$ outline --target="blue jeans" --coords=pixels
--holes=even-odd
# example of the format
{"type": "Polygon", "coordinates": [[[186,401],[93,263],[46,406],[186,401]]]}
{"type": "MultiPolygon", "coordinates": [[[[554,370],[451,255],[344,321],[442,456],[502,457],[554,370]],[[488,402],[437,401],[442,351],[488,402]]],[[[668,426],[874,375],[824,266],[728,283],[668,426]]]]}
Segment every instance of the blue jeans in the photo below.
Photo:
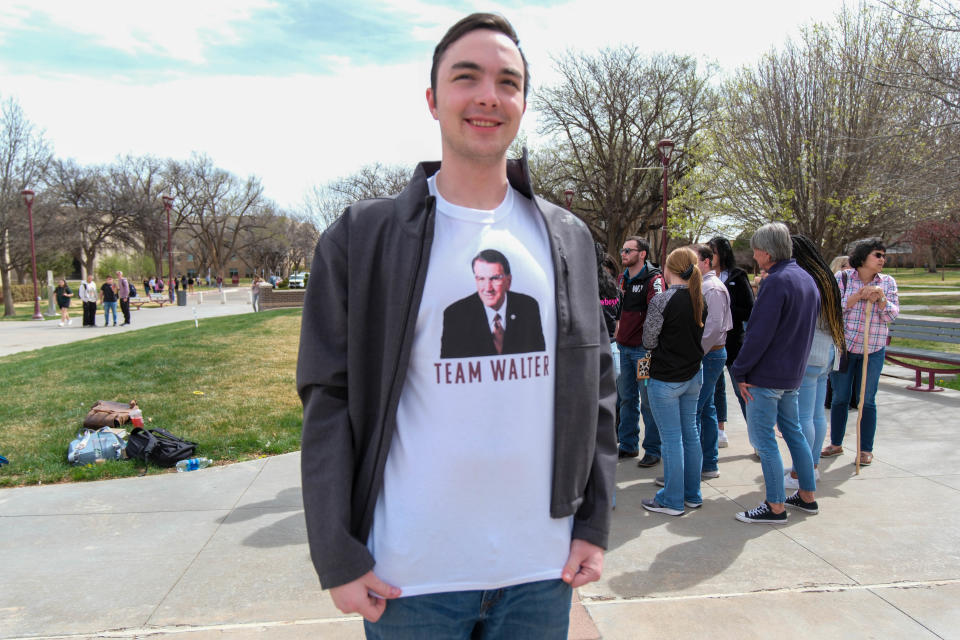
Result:
{"type": "MultiPolygon", "coordinates": [[[[714,399],[716,408],[718,422],[727,423],[727,408],[725,388],[725,380],[723,375],[720,375],[717,380],[716,387],[716,391],[714,399]]],[[[733,389],[739,403],[742,414],[746,419],[746,409],[744,400],[741,395],[737,384],[733,384],[733,389]]],[[[731,375],[731,381],[733,381],[732,374],[731,375]]]]}
{"type": "Polygon", "coordinates": [[[746,403],[748,432],[751,442],[759,454],[766,488],[766,501],[770,503],[781,503],[785,502],[784,469],[774,429],[777,424],[791,454],[794,468],[797,472],[800,490],[814,492],[816,487],[812,459],[809,446],[803,435],[799,422],[798,389],[787,390],[758,387],[748,387],[753,400],[746,403]]]}
{"type": "MultiPolygon", "coordinates": [[[[859,385],[854,389],[854,380],[862,369],[863,355],[850,353],[847,371],[831,373],[832,400],[831,407],[831,443],[836,446],[841,446],[844,438],[850,398],[852,393],[859,395],[859,385]]],[[[881,347],[879,351],[869,354],[865,395],[862,408],[861,431],[861,451],[873,452],[877,416],[875,399],[880,375],[884,361],[885,349],[881,347]]]]}
{"type": "Polygon", "coordinates": [[[826,395],[827,381],[832,369],[835,349],[831,349],[831,356],[828,363],[822,366],[807,366],[805,372],[798,395],[799,416],[802,432],[810,447],[813,465],[818,466],[822,447],[827,427],[824,403],[826,395]]]}
{"type": "Polygon", "coordinates": [[[699,432],[703,458],[702,462],[704,471],[716,471],[718,467],[718,419],[715,404],[715,391],[718,378],[722,377],[726,359],[726,352],[725,347],[705,354],[702,361],[702,373],[703,379],[698,398],[696,419],[699,432]]]}
{"type": "Polygon", "coordinates": [[[620,360],[618,346],[616,341],[611,341],[610,345],[613,361],[614,372],[616,377],[619,377],[620,369],[620,360]]]}
{"type": "Polygon", "coordinates": [[[692,378],[684,382],[667,382],[650,378],[649,383],[649,397],[662,440],[664,479],[665,486],[657,492],[655,499],[662,505],[683,511],[685,502],[702,503],[700,488],[701,465],[703,461],[696,417],[697,404],[703,378],[703,370],[699,370],[692,378]]]}
{"type": "Polygon", "coordinates": [[[619,449],[626,452],[635,452],[639,450],[639,419],[642,414],[644,426],[643,447],[646,453],[660,457],[660,438],[655,420],[650,408],[647,386],[644,381],[638,381],[636,377],[637,363],[648,351],[642,347],[634,347],[617,344],[620,356],[620,373],[617,378],[618,399],[620,412],[620,421],[618,427],[619,449]]]}
{"type": "Polygon", "coordinates": [[[372,640],[418,640],[425,637],[434,640],[508,639],[525,638],[565,640],[568,634],[570,605],[572,593],[570,586],[558,579],[528,583],[500,589],[439,593],[388,600],[383,614],[376,624],[364,621],[366,637],[372,640]]]}
{"type": "Polygon", "coordinates": [[[117,302],[107,302],[103,302],[103,306],[105,322],[105,326],[110,324],[110,314],[112,311],[113,317],[113,323],[116,324],[117,322],[117,302]]]}

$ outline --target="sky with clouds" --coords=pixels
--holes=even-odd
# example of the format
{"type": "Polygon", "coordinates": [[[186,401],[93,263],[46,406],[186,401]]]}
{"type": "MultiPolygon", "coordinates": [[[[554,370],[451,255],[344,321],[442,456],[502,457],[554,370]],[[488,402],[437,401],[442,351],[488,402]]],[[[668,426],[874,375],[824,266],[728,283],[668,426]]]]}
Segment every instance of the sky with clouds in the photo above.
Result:
{"type": "MultiPolygon", "coordinates": [[[[802,25],[832,19],[843,0],[677,0],[656,3],[643,0],[521,0],[511,4],[418,0],[358,0],[348,3],[325,0],[167,0],[163,3],[138,0],[4,0],[0,5],[0,99],[14,98],[53,145],[56,155],[86,164],[108,163],[125,154],[185,159],[193,152],[209,155],[217,165],[240,176],[256,175],[262,180],[266,194],[284,207],[297,208],[307,190],[375,162],[412,165],[420,160],[440,158],[439,133],[424,103],[433,47],[450,25],[471,11],[498,11],[514,24],[530,64],[533,91],[552,82],[551,57],[570,49],[590,52],[623,44],[634,45],[646,53],[676,52],[715,62],[726,72],[755,62],[763,53],[797,35],[802,25]]],[[[521,132],[536,141],[536,112],[529,109],[521,132]]]]}

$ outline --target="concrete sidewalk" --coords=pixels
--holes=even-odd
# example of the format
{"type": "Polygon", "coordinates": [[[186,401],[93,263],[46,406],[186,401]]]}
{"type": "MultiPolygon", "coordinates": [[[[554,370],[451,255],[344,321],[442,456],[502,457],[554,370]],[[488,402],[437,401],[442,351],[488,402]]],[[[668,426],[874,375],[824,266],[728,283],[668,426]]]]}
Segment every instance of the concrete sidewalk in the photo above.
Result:
{"type": "MultiPolygon", "coordinates": [[[[248,291],[244,289],[225,288],[222,295],[217,290],[188,294],[187,306],[166,305],[161,308],[131,308],[131,326],[104,326],[104,316],[101,304],[96,317],[97,327],[81,327],[82,317],[74,317],[72,326],[59,327],[59,316],[39,321],[26,320],[22,321],[11,320],[0,322],[0,357],[14,353],[86,339],[119,332],[123,332],[185,320],[194,320],[194,308],[199,319],[252,312],[248,291]]],[[[124,319],[118,309],[119,322],[124,319]]]]}
{"type": "MultiPolygon", "coordinates": [[[[653,637],[722,640],[728,638],[960,638],[960,392],[920,393],[903,390],[906,381],[884,377],[878,397],[880,422],[874,463],[854,477],[851,453],[823,461],[818,495],[822,513],[813,517],[793,511],[785,527],[741,524],[733,515],[762,501],[762,474],[749,446],[741,416],[730,416],[730,447],[720,450],[720,478],[704,483],[704,507],[678,518],[643,511],[639,500],[653,495],[660,466],[640,470],[631,459],[620,463],[612,539],[602,580],[578,590],[583,605],[570,637],[619,639],[653,637]]],[[[341,615],[318,585],[307,554],[297,453],[194,472],[96,482],[0,490],[0,638],[104,637],[265,638],[362,638],[360,619],[341,615]]],[[[855,413],[845,443],[855,449],[855,413]]]]}

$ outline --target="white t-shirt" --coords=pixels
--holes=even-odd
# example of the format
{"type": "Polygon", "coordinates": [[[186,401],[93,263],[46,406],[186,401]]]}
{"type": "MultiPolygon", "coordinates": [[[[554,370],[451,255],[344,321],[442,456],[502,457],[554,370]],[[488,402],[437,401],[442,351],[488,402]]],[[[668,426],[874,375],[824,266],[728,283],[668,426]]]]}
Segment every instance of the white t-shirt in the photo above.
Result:
{"type": "Polygon", "coordinates": [[[428,187],[437,200],[435,231],[408,371],[397,411],[397,429],[391,444],[368,545],[376,561],[374,571],[381,579],[402,589],[404,596],[443,592],[500,588],[529,582],[559,578],[569,552],[573,518],[550,518],[554,431],[555,279],[548,237],[542,219],[531,202],[510,187],[502,204],[493,211],[472,210],[448,203],[437,193],[433,178],[428,187]],[[471,262],[482,250],[498,250],[509,261],[510,281],[505,304],[492,312],[482,301],[471,262]],[[492,330],[498,312],[503,330],[502,353],[489,355],[492,330]],[[441,357],[441,340],[447,352],[441,357]]]}

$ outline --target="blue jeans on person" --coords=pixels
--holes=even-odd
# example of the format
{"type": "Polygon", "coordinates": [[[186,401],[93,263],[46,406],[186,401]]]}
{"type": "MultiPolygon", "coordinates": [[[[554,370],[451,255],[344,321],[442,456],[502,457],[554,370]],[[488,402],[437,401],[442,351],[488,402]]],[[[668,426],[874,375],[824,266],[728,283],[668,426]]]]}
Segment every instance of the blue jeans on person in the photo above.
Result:
{"type": "Polygon", "coordinates": [[[619,378],[620,368],[620,360],[618,347],[616,341],[611,341],[610,345],[613,361],[614,372],[616,377],[619,378]]]}
{"type": "Polygon", "coordinates": [[[684,502],[703,503],[700,490],[701,470],[703,461],[699,434],[696,417],[697,406],[703,380],[702,368],[689,380],[682,382],[668,382],[650,378],[648,393],[656,423],[660,431],[664,477],[664,487],[657,492],[655,498],[659,504],[673,509],[684,510],[684,502]]]}
{"type": "Polygon", "coordinates": [[[816,488],[813,466],[809,445],[803,435],[799,421],[798,389],[786,390],[753,386],[748,389],[754,400],[746,402],[748,434],[759,455],[766,488],[766,501],[770,503],[783,503],[786,498],[784,486],[784,468],[774,430],[777,425],[789,449],[798,478],[800,490],[813,492],[816,488]]]}
{"type": "Polygon", "coordinates": [[[718,419],[715,404],[715,391],[718,378],[722,377],[726,359],[726,351],[724,347],[705,354],[702,360],[702,385],[699,392],[696,417],[702,451],[702,471],[718,471],[718,419]]]}
{"type": "MultiPolygon", "coordinates": [[[[717,380],[716,387],[716,392],[714,398],[716,409],[718,422],[726,424],[728,415],[725,388],[725,379],[723,375],[720,375],[717,380]]],[[[740,406],[742,414],[746,420],[746,409],[744,400],[740,393],[738,385],[734,383],[733,389],[740,406]]],[[[733,382],[733,378],[731,373],[731,382],[733,382]]]]}
{"type": "Polygon", "coordinates": [[[646,453],[660,457],[660,438],[656,423],[650,406],[646,381],[638,381],[636,377],[637,363],[648,351],[643,347],[634,347],[617,344],[620,357],[620,373],[617,378],[618,401],[620,412],[620,421],[618,427],[619,450],[632,453],[639,450],[639,420],[642,415],[644,426],[644,437],[642,445],[646,453]]]}
{"type": "MultiPolygon", "coordinates": [[[[832,391],[830,440],[833,445],[841,446],[844,438],[850,398],[852,393],[859,395],[859,386],[854,389],[854,380],[862,368],[863,354],[849,353],[848,366],[846,372],[833,372],[830,376],[832,391]]],[[[885,349],[881,347],[879,351],[869,354],[865,394],[862,407],[861,430],[861,451],[872,452],[875,438],[877,413],[875,400],[880,374],[884,363],[885,349]]]]}
{"type": "Polygon", "coordinates": [[[112,311],[113,317],[113,323],[116,324],[117,322],[117,302],[106,302],[106,300],[103,304],[105,322],[105,326],[110,324],[110,314],[112,311]]]}
{"type": "Polygon", "coordinates": [[[810,447],[814,468],[818,466],[822,447],[826,434],[827,426],[824,403],[826,395],[827,381],[831,372],[834,359],[835,349],[831,348],[831,355],[827,364],[820,366],[807,366],[798,394],[799,418],[803,434],[810,447]]]}
{"type": "Polygon", "coordinates": [[[422,595],[388,600],[383,615],[375,624],[364,620],[364,629],[368,640],[418,640],[424,638],[435,640],[462,640],[481,639],[485,640],[522,638],[563,640],[567,639],[572,591],[570,586],[558,579],[523,584],[499,589],[450,592],[422,595]]]}

